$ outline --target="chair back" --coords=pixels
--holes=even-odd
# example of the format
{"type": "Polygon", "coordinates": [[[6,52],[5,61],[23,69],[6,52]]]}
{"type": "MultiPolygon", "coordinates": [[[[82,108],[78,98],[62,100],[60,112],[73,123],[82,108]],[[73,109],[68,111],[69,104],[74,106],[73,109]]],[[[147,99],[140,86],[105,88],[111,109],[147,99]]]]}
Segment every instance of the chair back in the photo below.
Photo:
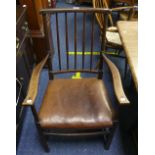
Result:
{"type": "MultiPolygon", "coordinates": [[[[96,8],[110,8],[111,2],[110,0],[93,0],[93,7],[96,8]]],[[[104,27],[104,19],[103,15],[97,13],[96,15],[97,21],[101,29],[105,28],[104,27]]],[[[108,18],[110,26],[114,26],[114,22],[113,21],[111,13],[110,15],[109,13],[108,18]]]]}
{"type": "Polygon", "coordinates": [[[52,61],[52,66],[50,63],[51,60],[49,60],[49,69],[52,78],[54,74],[66,73],[75,72],[81,72],[94,73],[98,75],[98,78],[102,78],[102,70],[103,64],[102,53],[105,49],[105,42],[107,19],[108,13],[111,12],[107,9],[99,8],[95,9],[91,8],[82,8],[77,7],[73,8],[67,8],[43,9],[40,11],[43,17],[44,24],[45,36],[47,44],[47,49],[51,56],[52,61]],[[96,13],[104,17],[104,23],[105,27],[102,31],[101,39],[99,33],[96,35],[100,38],[98,42],[94,39],[96,30],[95,29],[95,15],[96,13]],[[93,53],[95,49],[94,49],[96,41],[101,46],[98,50],[99,58],[93,53]],[[93,65],[96,59],[100,61],[98,70],[93,65]],[[82,52],[77,51],[79,50],[79,45],[82,52]],[[89,18],[89,24],[87,19],[85,18],[89,18]],[[58,64],[54,64],[54,62],[58,62],[58,64]],[[58,67],[55,68],[53,67],[54,65],[58,67]],[[89,61],[88,59],[89,56],[89,61]]]}

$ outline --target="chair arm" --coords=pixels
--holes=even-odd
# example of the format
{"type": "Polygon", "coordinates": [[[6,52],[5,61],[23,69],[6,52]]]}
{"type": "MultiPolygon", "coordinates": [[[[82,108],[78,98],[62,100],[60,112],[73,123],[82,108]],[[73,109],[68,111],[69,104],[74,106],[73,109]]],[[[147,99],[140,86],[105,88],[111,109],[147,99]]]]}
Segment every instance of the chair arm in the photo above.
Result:
{"type": "Polygon", "coordinates": [[[125,6],[123,7],[119,7],[113,8],[112,7],[111,12],[119,12],[119,13],[123,12],[127,12],[127,20],[132,20],[134,17],[136,11],[138,11],[138,6],[125,6]]]}
{"type": "Polygon", "coordinates": [[[113,12],[116,11],[123,11],[128,10],[126,11],[130,10],[129,11],[133,9],[134,10],[138,9],[138,6],[126,6],[122,7],[118,7],[109,9],[113,12]]]}
{"type": "Polygon", "coordinates": [[[22,104],[24,106],[28,106],[33,105],[36,98],[38,92],[38,88],[40,76],[42,69],[44,66],[47,60],[49,55],[47,55],[43,60],[34,67],[31,77],[27,93],[27,95],[22,104]]]}
{"type": "Polygon", "coordinates": [[[111,26],[107,28],[107,31],[112,32],[118,32],[118,30],[116,26],[111,26]]]}
{"type": "Polygon", "coordinates": [[[113,62],[104,55],[103,54],[103,58],[108,66],[111,72],[113,81],[114,91],[117,99],[121,105],[125,104],[129,104],[130,102],[126,96],[124,91],[123,88],[120,74],[118,69],[113,62]]]}

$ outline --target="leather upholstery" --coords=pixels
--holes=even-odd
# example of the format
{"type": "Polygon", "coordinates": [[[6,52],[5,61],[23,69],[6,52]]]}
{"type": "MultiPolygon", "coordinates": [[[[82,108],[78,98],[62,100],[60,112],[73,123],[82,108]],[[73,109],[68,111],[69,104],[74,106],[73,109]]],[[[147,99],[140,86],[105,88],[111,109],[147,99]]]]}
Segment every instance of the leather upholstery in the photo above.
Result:
{"type": "Polygon", "coordinates": [[[109,105],[111,104],[109,98],[108,98],[106,89],[104,84],[102,80],[99,80],[95,78],[88,78],[86,79],[57,79],[49,81],[44,97],[43,102],[40,108],[39,115],[40,124],[42,128],[49,128],[47,129],[56,128],[68,128],[66,129],[78,128],[82,129],[87,128],[100,128],[112,126],[113,122],[114,114],[112,107],[109,105]]]}

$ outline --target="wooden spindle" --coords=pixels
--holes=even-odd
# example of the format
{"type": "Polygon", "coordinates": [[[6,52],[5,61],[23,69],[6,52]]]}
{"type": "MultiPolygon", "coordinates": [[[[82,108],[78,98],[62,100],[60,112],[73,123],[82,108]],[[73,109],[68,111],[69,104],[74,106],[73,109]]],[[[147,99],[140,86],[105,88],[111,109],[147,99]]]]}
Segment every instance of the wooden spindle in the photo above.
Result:
{"type": "Polygon", "coordinates": [[[102,51],[105,51],[106,43],[106,32],[108,20],[108,15],[106,12],[103,14],[104,18],[104,28],[103,28],[101,33],[102,37],[101,47],[100,56],[99,68],[98,75],[98,79],[102,79],[103,73],[102,68],[103,70],[103,64],[102,51]]]}
{"type": "Polygon", "coordinates": [[[102,30],[101,35],[102,33],[102,37],[101,50],[101,55],[103,50],[104,51],[105,51],[106,43],[106,32],[108,21],[108,13],[103,13],[105,14],[101,13],[103,14],[103,17],[104,21],[103,19],[104,23],[104,28],[102,30]]]}
{"type": "Polygon", "coordinates": [[[69,47],[68,42],[68,25],[67,12],[65,12],[65,23],[66,35],[65,33],[66,37],[66,56],[67,64],[66,62],[67,68],[68,70],[69,68],[69,62],[68,49],[68,45],[69,47]]]}
{"type": "Polygon", "coordinates": [[[90,62],[90,71],[92,69],[93,57],[93,53],[94,39],[94,25],[95,15],[93,12],[92,17],[92,21],[91,34],[91,49],[90,62]]]}
{"type": "Polygon", "coordinates": [[[83,13],[83,27],[82,40],[82,69],[84,69],[84,65],[85,57],[84,53],[85,51],[85,23],[86,17],[86,13],[83,13]]]}
{"type": "Polygon", "coordinates": [[[74,67],[76,70],[77,66],[77,14],[75,11],[74,16],[74,49],[75,53],[74,58],[74,67]]]}
{"type": "Polygon", "coordinates": [[[59,29],[58,25],[59,27],[58,22],[58,15],[56,11],[56,26],[57,38],[57,42],[58,54],[59,68],[61,71],[61,59],[60,50],[60,46],[59,33],[59,29]]]}

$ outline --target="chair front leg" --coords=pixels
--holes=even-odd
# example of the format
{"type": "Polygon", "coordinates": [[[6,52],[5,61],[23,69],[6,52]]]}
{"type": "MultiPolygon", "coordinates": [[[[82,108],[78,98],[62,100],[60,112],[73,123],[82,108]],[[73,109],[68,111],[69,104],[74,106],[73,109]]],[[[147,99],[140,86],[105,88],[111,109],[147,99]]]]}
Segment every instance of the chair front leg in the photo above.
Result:
{"type": "Polygon", "coordinates": [[[107,150],[109,150],[111,144],[113,139],[116,128],[117,128],[118,122],[114,122],[113,126],[111,127],[109,133],[104,135],[104,139],[103,140],[104,144],[104,148],[107,150]]]}
{"type": "Polygon", "coordinates": [[[36,109],[35,110],[34,104],[32,107],[31,105],[31,109],[34,117],[36,127],[38,131],[41,142],[46,152],[49,152],[50,151],[47,143],[46,136],[45,136],[41,127],[39,123],[39,121],[36,109]]]}

